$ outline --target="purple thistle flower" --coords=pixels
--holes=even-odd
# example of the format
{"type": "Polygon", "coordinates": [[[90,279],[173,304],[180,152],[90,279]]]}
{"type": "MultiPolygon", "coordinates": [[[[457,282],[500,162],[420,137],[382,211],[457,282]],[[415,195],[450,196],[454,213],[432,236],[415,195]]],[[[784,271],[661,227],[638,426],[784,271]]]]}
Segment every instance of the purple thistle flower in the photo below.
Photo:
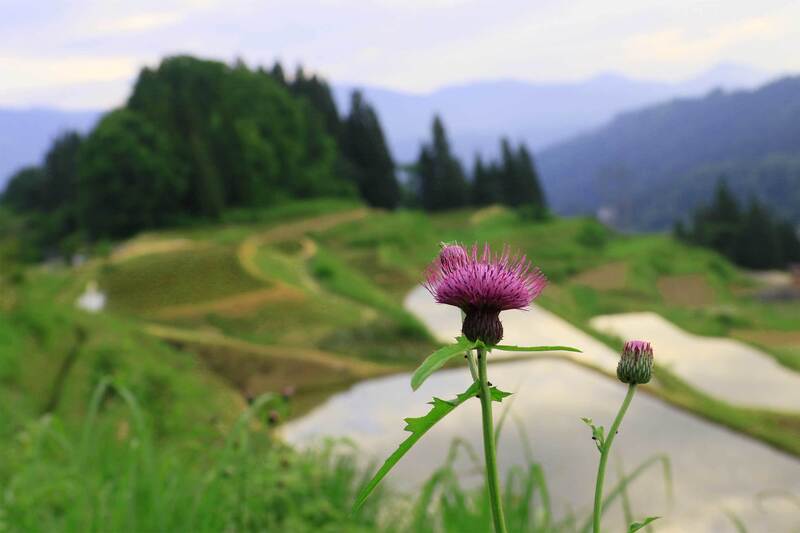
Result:
{"type": "Polygon", "coordinates": [[[634,384],[644,384],[649,382],[651,378],[654,359],[653,351],[650,343],[645,341],[637,340],[632,340],[625,343],[617,370],[617,376],[623,383],[634,384]]]}
{"type": "Polygon", "coordinates": [[[546,284],[546,278],[538,268],[533,268],[525,255],[511,255],[509,246],[504,246],[502,253],[493,255],[487,243],[480,253],[477,243],[468,249],[458,244],[444,245],[439,256],[428,268],[424,285],[434,297],[437,303],[452,305],[460,308],[466,314],[461,332],[472,341],[480,340],[489,345],[496,345],[503,337],[503,328],[498,316],[501,311],[515,309],[525,309],[542,291],[546,284]]]}

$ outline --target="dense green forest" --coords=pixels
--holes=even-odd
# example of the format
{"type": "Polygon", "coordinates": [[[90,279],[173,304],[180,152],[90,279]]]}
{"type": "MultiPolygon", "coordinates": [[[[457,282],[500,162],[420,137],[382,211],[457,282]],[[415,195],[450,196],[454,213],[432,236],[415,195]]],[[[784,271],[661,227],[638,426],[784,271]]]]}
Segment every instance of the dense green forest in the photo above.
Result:
{"type": "Polygon", "coordinates": [[[793,225],[784,219],[777,217],[755,197],[751,197],[748,205],[743,207],[729,188],[725,180],[719,180],[713,200],[709,205],[697,208],[691,218],[690,224],[677,223],[675,227],[676,237],[687,242],[713,248],[741,266],[756,269],[784,268],[791,263],[800,261],[800,241],[793,225]]]}
{"type": "Polygon", "coordinates": [[[604,206],[614,208],[617,226],[639,229],[662,229],[690,213],[693,208],[711,200],[718,177],[723,174],[727,177],[731,191],[742,201],[752,195],[769,205],[770,209],[796,222],[800,219],[800,76],[779,80],[752,91],[714,92],[702,98],[681,99],[623,114],[604,127],[543,151],[539,160],[546,190],[555,210],[566,213],[593,212],[604,206]]]}
{"type": "Polygon", "coordinates": [[[357,90],[352,95],[349,112],[340,116],[327,81],[300,68],[289,79],[278,62],[269,70],[178,55],[164,59],[156,69],[142,69],[126,105],[105,115],[86,137],[68,131],[55,140],[40,166],[21,169],[12,178],[2,198],[3,205],[24,216],[30,256],[72,252],[88,243],[127,237],[141,230],[201,220],[215,220],[230,209],[244,210],[280,204],[289,200],[317,197],[359,198],[371,206],[390,209],[405,205],[438,210],[496,202],[528,207],[538,214],[545,213],[545,203],[531,155],[524,146],[514,148],[504,139],[502,161],[476,167],[474,180],[467,177],[460,162],[451,154],[443,123],[434,117],[431,142],[423,147],[406,183],[398,181],[395,165],[376,112],[357,90]]]}

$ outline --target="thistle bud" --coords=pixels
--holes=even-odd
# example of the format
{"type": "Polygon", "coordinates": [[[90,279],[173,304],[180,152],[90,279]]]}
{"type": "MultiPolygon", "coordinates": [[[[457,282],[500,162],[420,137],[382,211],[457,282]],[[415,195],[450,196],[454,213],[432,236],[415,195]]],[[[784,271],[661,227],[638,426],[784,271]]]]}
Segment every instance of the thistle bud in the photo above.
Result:
{"type": "Polygon", "coordinates": [[[440,268],[445,272],[449,272],[456,268],[461,264],[468,261],[468,255],[464,247],[457,243],[447,243],[443,242],[439,244],[441,248],[438,259],[440,268]]]}
{"type": "Polygon", "coordinates": [[[623,383],[634,384],[644,384],[649,382],[651,378],[653,363],[653,351],[649,342],[634,340],[626,342],[623,349],[620,361],[617,368],[617,376],[623,383]]]}

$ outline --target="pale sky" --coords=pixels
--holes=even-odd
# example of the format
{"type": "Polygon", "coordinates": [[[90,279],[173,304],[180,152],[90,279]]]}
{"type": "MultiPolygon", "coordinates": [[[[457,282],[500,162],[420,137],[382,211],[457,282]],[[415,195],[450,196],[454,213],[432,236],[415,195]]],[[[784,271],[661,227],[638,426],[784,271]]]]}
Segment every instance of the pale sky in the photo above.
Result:
{"type": "Polygon", "coordinates": [[[132,79],[143,65],[154,65],[166,54],[187,53],[229,61],[240,56],[250,65],[271,64],[276,57],[292,68],[298,62],[336,82],[357,83],[421,92],[450,84],[481,79],[511,78],[536,81],[577,80],[610,70],[633,77],[671,81],[686,78],[720,62],[735,63],[774,73],[800,71],[800,1],[754,0],[701,1],[673,0],[265,0],[81,0],[0,0],[0,106],[48,105],[67,108],[105,108],[123,102],[132,79]]]}

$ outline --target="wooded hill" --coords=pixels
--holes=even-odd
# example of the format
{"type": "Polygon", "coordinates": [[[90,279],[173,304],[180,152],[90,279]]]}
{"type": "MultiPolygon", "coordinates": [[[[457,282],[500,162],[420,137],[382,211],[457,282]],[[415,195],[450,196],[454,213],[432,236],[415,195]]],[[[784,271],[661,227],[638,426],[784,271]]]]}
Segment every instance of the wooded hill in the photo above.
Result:
{"type": "Polygon", "coordinates": [[[514,148],[503,140],[503,161],[475,167],[479,175],[477,191],[450,150],[444,126],[438,118],[433,119],[432,142],[421,147],[418,163],[411,167],[408,182],[401,185],[376,112],[357,90],[352,94],[349,112],[341,117],[326,81],[299,68],[289,79],[278,62],[270,70],[180,56],[165,58],[156,69],[143,68],[124,107],[108,112],[86,136],[70,131],[56,139],[41,165],[22,169],[12,177],[1,203],[24,216],[33,255],[47,250],[67,252],[98,240],[123,238],[139,231],[198,219],[213,220],[232,209],[259,209],[294,199],[317,197],[355,197],[374,207],[392,209],[402,204],[436,210],[498,202],[516,206],[531,205],[538,214],[546,208],[532,157],[524,146],[514,148]]]}

